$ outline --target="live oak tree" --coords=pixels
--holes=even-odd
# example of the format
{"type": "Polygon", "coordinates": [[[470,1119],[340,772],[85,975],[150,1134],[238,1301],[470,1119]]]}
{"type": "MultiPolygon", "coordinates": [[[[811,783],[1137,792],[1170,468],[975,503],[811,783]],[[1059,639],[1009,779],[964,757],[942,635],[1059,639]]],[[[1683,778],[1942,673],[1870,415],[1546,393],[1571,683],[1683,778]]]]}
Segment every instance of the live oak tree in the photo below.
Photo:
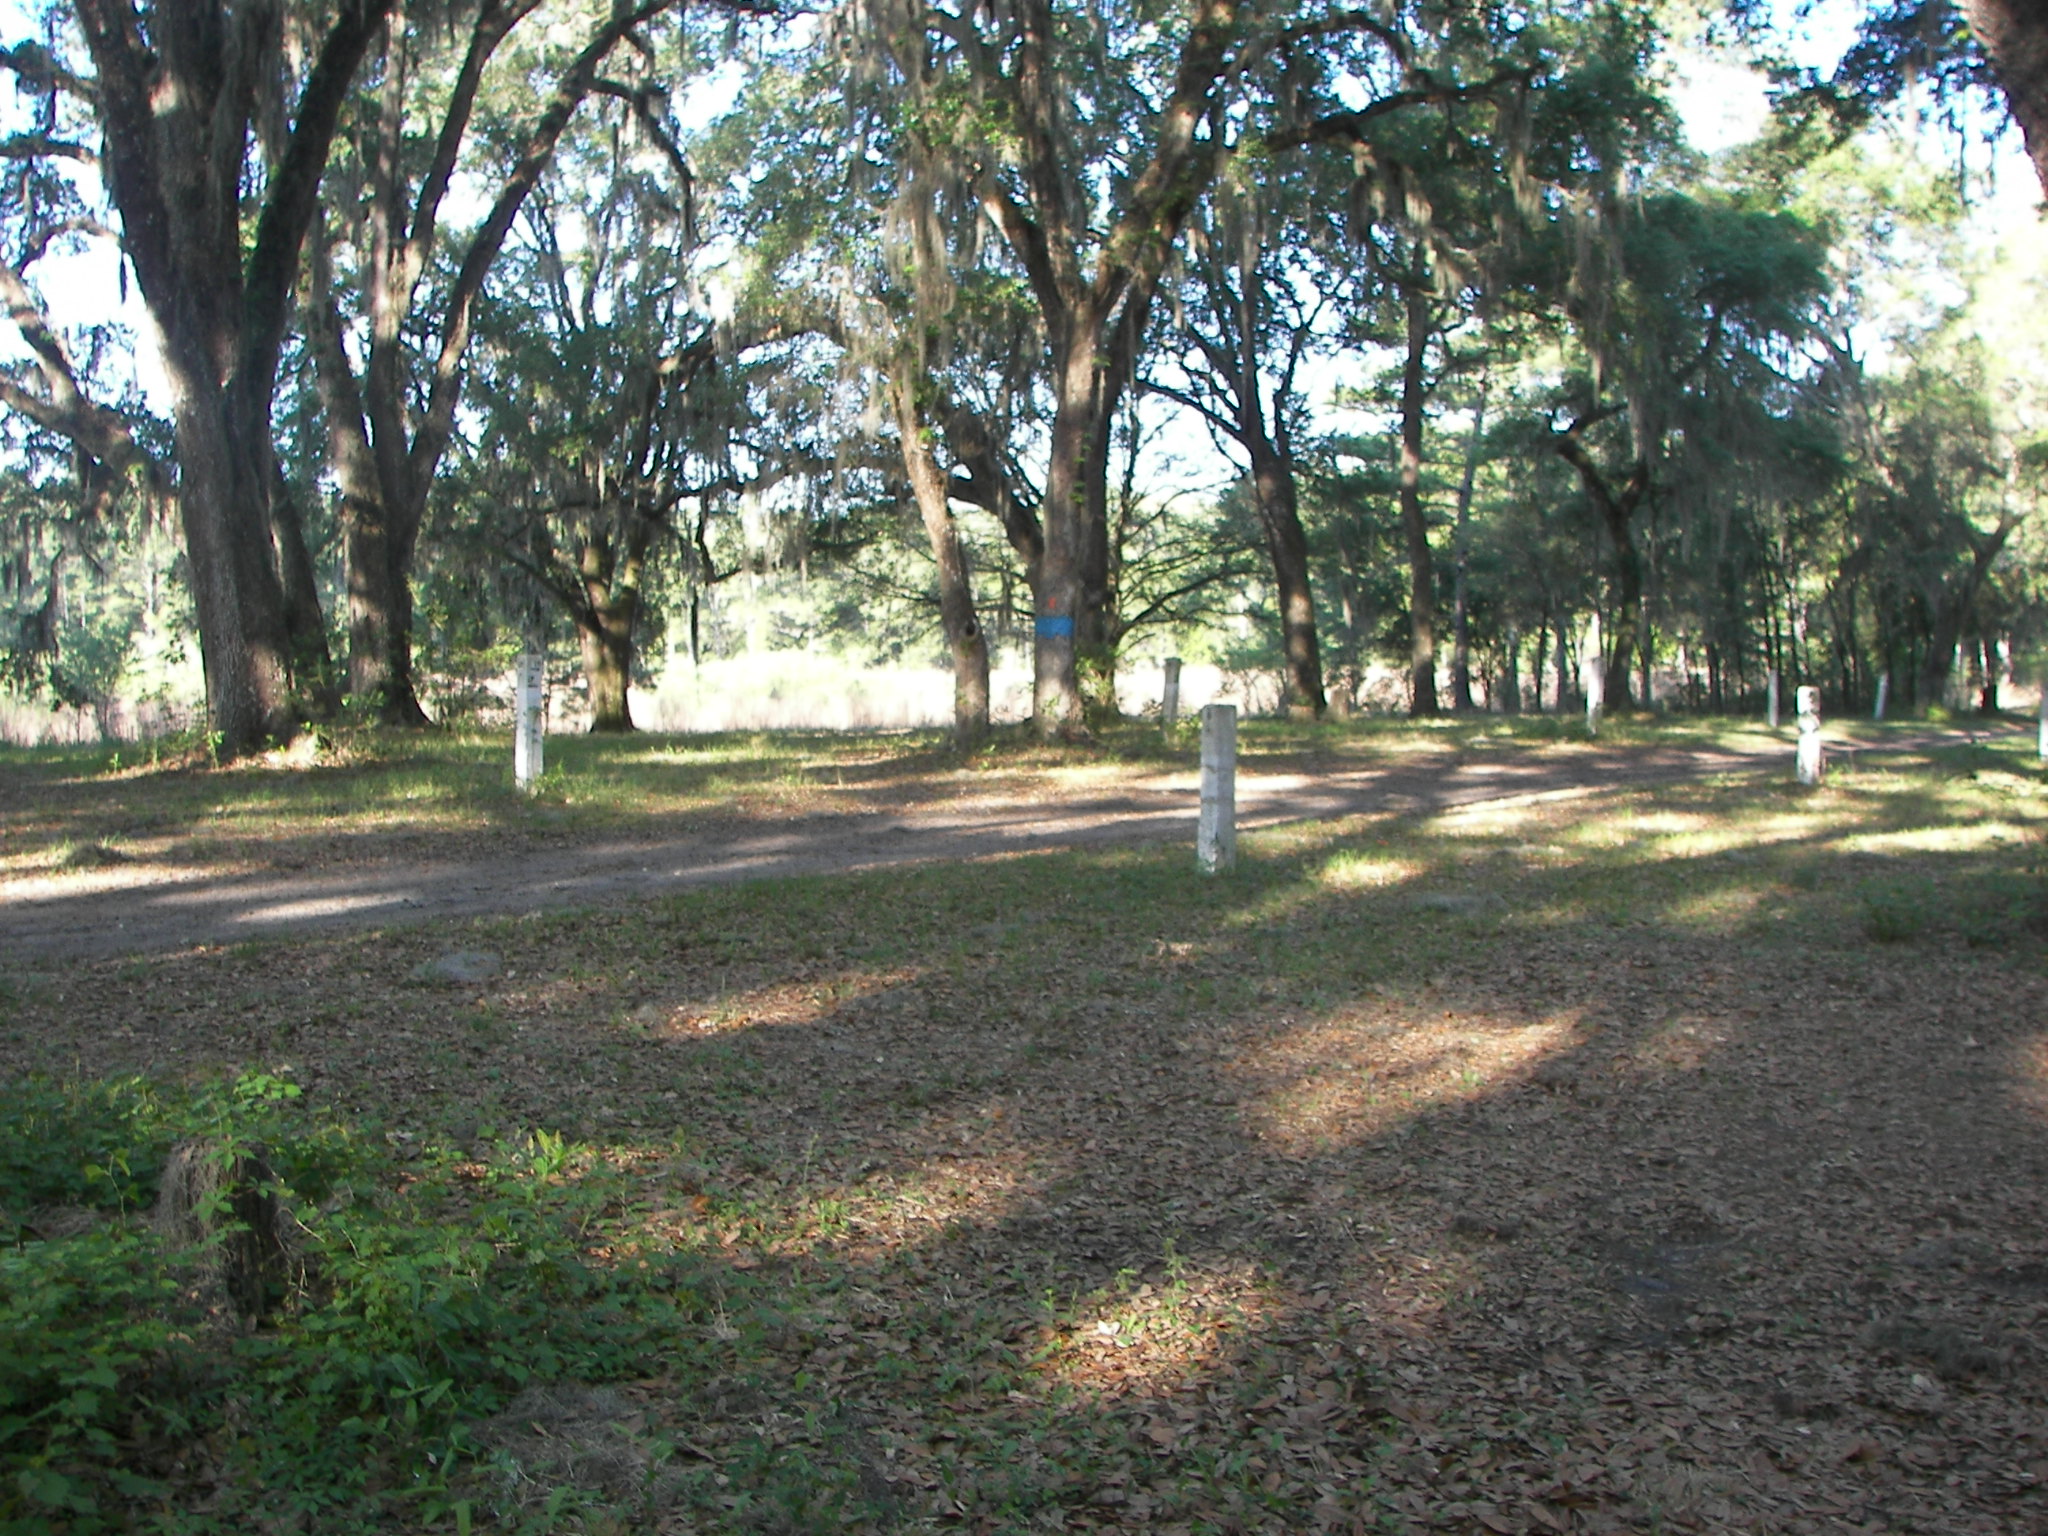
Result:
{"type": "MultiPolygon", "coordinates": [[[[1446,28],[1425,53],[1403,41],[1404,72],[1428,93],[1406,111],[1334,115],[1313,124],[1311,142],[1342,144],[1351,153],[1350,234],[1359,276],[1348,322],[1353,342],[1383,347],[1398,358],[1398,387],[1390,404],[1397,423],[1397,494],[1408,572],[1408,670],[1411,714],[1428,717],[1438,712],[1435,560],[1424,496],[1428,412],[1442,383],[1462,365],[1447,343],[1449,333],[1479,318],[1520,224],[1532,213],[1526,141],[1531,98],[1571,89],[1570,61],[1549,50],[1508,58],[1484,31],[1446,28]]],[[[1455,680],[1460,707],[1470,707],[1469,679],[1461,661],[1455,680]]],[[[1461,562],[1457,593],[1465,599],[1461,562]]],[[[1463,606],[1457,635],[1464,644],[1463,606]]]]}
{"type": "MultiPolygon", "coordinates": [[[[1409,46],[1408,29],[1432,25],[1424,14],[1256,12],[1216,0],[1191,0],[1182,6],[1071,9],[1047,0],[1026,0],[1012,8],[929,11],[935,45],[950,52],[976,88],[977,112],[956,122],[957,150],[975,169],[979,198],[1033,299],[1045,341],[1049,429],[1041,505],[1043,549],[1034,563],[1034,706],[1039,731],[1056,737],[1082,728],[1084,672],[1108,673],[1110,622],[1109,460],[1115,419],[1135,371],[1171,254],[1203,194],[1250,135],[1278,148],[1351,140],[1359,126],[1400,109],[1466,94],[1478,83],[1427,69],[1409,46]],[[1244,82],[1274,60],[1284,88],[1248,96],[1244,82]],[[1339,87],[1365,96],[1362,108],[1339,107],[1339,87]]],[[[1512,25],[1488,12],[1503,51],[1519,48],[1512,25]]]]}
{"type": "Polygon", "coordinates": [[[530,197],[499,261],[500,280],[478,307],[469,428],[453,446],[452,519],[569,618],[577,635],[594,733],[634,730],[629,698],[639,635],[662,556],[675,554],[689,524],[685,506],[731,488],[726,362],[712,323],[692,302],[692,231],[662,154],[645,155],[644,130],[630,123],[593,123],[564,146],[559,163],[530,197]]]}
{"type": "MultiPolygon", "coordinates": [[[[954,736],[964,746],[980,741],[989,725],[989,646],[974,593],[969,546],[953,510],[956,499],[1004,505],[1009,478],[986,422],[972,420],[970,375],[1002,374],[977,290],[988,274],[978,259],[980,211],[942,124],[961,107],[959,71],[932,47],[922,0],[871,0],[841,15],[837,49],[822,55],[801,50],[760,60],[745,99],[705,145],[719,181],[748,190],[726,200],[719,230],[741,253],[728,273],[736,324],[805,333],[835,352],[845,384],[866,400],[841,455],[873,466],[872,448],[892,455],[894,496],[914,509],[935,579],[936,614],[954,670],[954,736]],[[984,484],[974,486],[954,469],[963,457],[977,462],[984,484]]],[[[1017,497],[1007,505],[1006,533],[1033,536],[1035,520],[1017,497]]]]}
{"type": "Polygon", "coordinates": [[[949,470],[941,458],[944,418],[965,408],[951,403],[942,375],[956,360],[956,340],[975,317],[960,297],[954,271],[974,265],[976,209],[951,146],[933,132],[930,120],[960,106],[951,96],[959,82],[946,78],[944,55],[930,46],[928,19],[922,0],[870,0],[865,13],[877,72],[865,106],[893,145],[899,185],[881,215],[881,263],[867,289],[871,300],[853,320],[891,410],[905,479],[923,525],[936,574],[940,619],[954,670],[954,733],[957,746],[977,745],[990,728],[989,643],[977,610],[966,544],[953,513],[949,470]]]}
{"type": "Polygon", "coordinates": [[[467,349],[478,303],[505,241],[587,96],[597,92],[628,118],[646,153],[670,173],[676,202],[689,199],[688,172],[667,119],[665,85],[653,72],[657,26],[675,0],[621,0],[591,24],[539,10],[539,0],[485,0],[459,18],[430,12],[409,19],[404,0],[395,0],[355,107],[353,152],[332,177],[331,212],[316,232],[308,324],[341,505],[347,576],[350,693],[388,724],[423,723],[412,673],[412,565],[429,497],[457,426],[467,349]],[[491,197],[481,221],[450,240],[444,206],[459,176],[491,197]],[[537,111],[530,104],[534,76],[553,77],[537,111]],[[549,36],[523,46],[520,40],[550,18],[549,36]],[[626,43],[622,68],[613,56],[626,43]]]}
{"type": "Polygon", "coordinates": [[[1308,536],[1300,511],[1296,446],[1307,420],[1298,381],[1304,360],[1329,346],[1330,314],[1344,300],[1345,270],[1328,207],[1343,200],[1304,182],[1314,163],[1290,155],[1277,162],[1243,163],[1220,179],[1192,219],[1170,297],[1173,314],[1158,361],[1142,371],[1143,387],[1192,411],[1243,458],[1246,490],[1271,567],[1280,624],[1285,703],[1296,711],[1320,717],[1326,706],[1308,536]]]}
{"type": "MultiPolygon", "coordinates": [[[[221,0],[171,0],[139,7],[110,0],[81,0],[53,15],[52,38],[75,26],[84,57],[70,60],[62,47],[22,41],[0,55],[25,89],[64,98],[75,137],[52,136],[40,149],[94,168],[119,226],[121,252],[159,333],[175,431],[178,496],[206,678],[209,719],[220,753],[233,756],[295,732],[305,706],[295,689],[318,683],[322,635],[310,562],[294,506],[278,496],[270,413],[304,237],[317,212],[319,187],[351,81],[383,22],[388,0],[344,0],[330,14],[273,4],[228,5],[221,0]]],[[[96,415],[79,413],[86,452],[120,458],[96,415]]],[[[46,351],[49,382],[62,371],[46,351]]]]}
{"type": "Polygon", "coordinates": [[[1710,408],[1729,389],[1758,394],[1805,362],[1788,347],[1809,335],[1825,282],[1822,245],[1796,217],[1744,207],[1720,197],[1667,191],[1626,198],[1599,194],[1587,216],[1595,233],[1577,240],[1564,306],[1584,364],[1563,380],[1553,408],[1548,447],[1573,468],[1610,546],[1615,581],[1607,628],[1609,700],[1626,708],[1636,693],[1633,671],[1649,676],[1653,651],[1643,609],[1645,569],[1637,526],[1672,448],[1730,418],[1710,408]]]}

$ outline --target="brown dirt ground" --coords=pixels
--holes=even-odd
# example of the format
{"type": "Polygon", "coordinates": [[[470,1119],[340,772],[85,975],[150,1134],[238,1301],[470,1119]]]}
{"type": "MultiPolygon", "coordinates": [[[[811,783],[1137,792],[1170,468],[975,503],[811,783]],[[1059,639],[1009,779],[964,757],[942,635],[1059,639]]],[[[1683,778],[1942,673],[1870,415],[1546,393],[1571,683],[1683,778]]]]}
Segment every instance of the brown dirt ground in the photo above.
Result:
{"type": "MultiPolygon", "coordinates": [[[[118,913],[145,946],[195,942],[263,894],[240,886],[207,909],[145,886],[6,907],[8,945],[35,939],[59,1031],[0,1050],[11,1071],[61,1050],[76,1070],[176,1070],[289,1055],[311,1094],[438,1109],[490,1088],[531,1121],[623,1136],[656,1129],[664,1100],[691,1125],[691,1164],[649,1173],[667,1193],[651,1220],[756,1275],[832,1266],[853,1279],[775,1344],[786,1391],[680,1398],[655,1378],[628,1389],[633,1412],[710,1460],[751,1436],[801,1448],[820,1405],[861,1426],[862,1483],[886,1491],[898,1530],[1008,1530],[973,1492],[999,1454],[1030,1476],[1069,1477],[1058,1430],[1007,1451],[973,1431],[1062,1384],[1076,1390],[1075,1426],[1114,1425],[1124,1450],[1061,1492],[1055,1529],[1134,1532],[1257,1531],[2048,1533],[2048,981],[1957,948],[1841,946],[1759,967],[1730,940],[1560,929],[1510,956],[1447,965],[1422,992],[1309,1009],[1261,979],[1256,955],[1161,938],[1140,952],[1100,958],[1106,973],[1190,988],[1240,982],[1253,998],[1160,1024],[1137,987],[1107,982],[1078,1014],[965,966],[899,973],[841,956],[770,968],[679,949],[657,974],[608,975],[586,939],[550,925],[502,982],[428,995],[404,978],[446,940],[396,929],[373,950],[334,934],[254,954],[198,949],[155,966],[144,997],[96,933],[118,913]],[[930,1319],[975,1311],[1001,1315],[1038,1385],[976,1401],[930,1319]],[[1185,1470],[1249,1453],[1257,1498],[1192,1507],[1185,1470]],[[830,1196],[847,1212],[837,1236],[765,1237],[760,1211],[794,1213],[830,1196]],[[1055,1317],[1037,1304],[1048,1286],[1083,1300],[1055,1317]]],[[[1158,807],[1137,789],[1073,811],[905,810],[896,826],[797,828],[786,845],[732,840],[597,850],[500,884],[483,864],[405,888],[441,892],[411,916],[580,902],[705,879],[982,854],[1042,841],[1185,835],[1186,807],[1158,807]]],[[[1487,794],[1570,792],[1533,770],[1507,784],[1433,776],[1271,794],[1258,814],[1335,814],[1344,795],[1444,805],[1487,794]]],[[[1695,759],[1614,769],[1692,773],[1741,766],[1695,759]]],[[[647,1530],[709,1529],[649,1515],[647,1530]]],[[[399,889],[396,869],[357,889],[399,889]]]]}

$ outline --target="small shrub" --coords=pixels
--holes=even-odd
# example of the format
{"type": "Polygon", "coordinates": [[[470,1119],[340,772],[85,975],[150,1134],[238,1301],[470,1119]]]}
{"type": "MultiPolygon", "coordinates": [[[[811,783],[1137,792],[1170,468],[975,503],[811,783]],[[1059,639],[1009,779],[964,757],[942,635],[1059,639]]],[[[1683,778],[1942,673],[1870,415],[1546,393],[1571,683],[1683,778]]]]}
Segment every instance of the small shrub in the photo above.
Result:
{"type": "Polygon", "coordinates": [[[322,1531],[368,1530],[405,1500],[430,1499],[462,1456],[464,1425],[492,1412],[530,1383],[634,1375],[657,1345],[671,1355],[682,1325],[700,1312],[691,1276],[658,1253],[622,1272],[593,1261],[585,1246],[621,1199],[618,1176],[596,1155],[545,1133],[501,1146],[480,1171],[444,1156],[398,1165],[384,1139],[351,1132],[307,1111],[292,1084],[254,1073],[206,1092],[177,1096],[136,1079],[80,1084],[33,1081],[0,1094],[0,1191],[15,1214],[0,1260],[0,1532],[125,1530],[139,1509],[175,1503],[180,1460],[207,1459],[212,1514],[180,1530],[246,1530],[253,1515],[298,1511],[322,1531]],[[237,1178],[290,1237],[291,1274],[266,1273],[257,1308],[219,1283],[224,1258],[251,1235],[237,1178]],[[203,1208],[204,1220],[151,1220],[147,1211],[171,1162],[184,1169],[180,1210],[203,1208]],[[86,1207],[100,1219],[35,1227],[28,1213],[60,1205],[86,1207]],[[192,1178],[199,1165],[226,1170],[221,1181],[192,1178]]]}

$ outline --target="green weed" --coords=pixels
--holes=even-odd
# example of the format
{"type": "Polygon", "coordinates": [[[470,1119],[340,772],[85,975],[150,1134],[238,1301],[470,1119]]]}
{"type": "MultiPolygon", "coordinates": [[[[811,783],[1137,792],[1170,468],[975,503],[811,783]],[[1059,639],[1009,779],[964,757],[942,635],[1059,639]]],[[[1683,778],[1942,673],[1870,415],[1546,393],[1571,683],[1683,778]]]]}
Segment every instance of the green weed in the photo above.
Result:
{"type": "Polygon", "coordinates": [[[205,1446],[220,1487],[211,1529],[246,1529],[248,1519],[296,1510],[326,1532],[380,1528],[402,1507],[446,1488],[465,1455],[465,1427],[534,1380],[600,1380],[634,1373],[657,1338],[668,1347],[699,1310],[692,1275],[669,1254],[644,1253],[631,1269],[595,1263],[587,1247],[622,1204],[618,1172],[591,1150],[542,1129],[500,1146],[481,1169],[439,1154],[407,1161],[385,1140],[307,1114],[288,1080],[252,1072],[198,1093],[173,1093],[135,1079],[73,1085],[33,1080],[0,1096],[0,1207],[14,1214],[0,1273],[0,1530],[88,1533],[126,1528],[191,1473],[192,1447],[205,1446]],[[236,1327],[201,1281],[207,1261],[144,1218],[169,1146],[198,1136],[228,1157],[258,1147],[275,1173],[274,1193],[288,1212],[301,1279],[254,1331],[236,1327]],[[37,1213],[68,1205],[99,1213],[58,1225],[37,1213]]]}

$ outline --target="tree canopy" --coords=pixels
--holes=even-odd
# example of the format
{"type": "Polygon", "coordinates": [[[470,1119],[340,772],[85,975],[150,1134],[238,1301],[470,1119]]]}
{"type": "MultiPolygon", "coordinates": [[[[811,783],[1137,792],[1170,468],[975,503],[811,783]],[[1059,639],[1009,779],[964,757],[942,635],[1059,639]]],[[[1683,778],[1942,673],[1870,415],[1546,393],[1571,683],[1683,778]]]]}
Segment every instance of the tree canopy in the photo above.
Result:
{"type": "Polygon", "coordinates": [[[1570,708],[1583,637],[1600,635],[1610,704],[1735,709],[1777,673],[1861,708],[1887,676],[1901,705],[1994,704],[2041,634],[2033,518],[2048,440],[2027,329],[1986,322],[1992,304],[2039,305],[2040,264],[1966,240],[1970,176],[1912,148],[1918,120],[1979,134],[2008,109],[2042,170],[2036,21],[1999,0],[1878,6],[1835,71],[1790,69],[1759,8],[1732,6],[1727,36],[1607,0],[1471,5],[1012,0],[994,7],[888,0],[788,11],[741,1],[689,12],[661,0],[479,0],[448,6],[66,0],[0,49],[14,86],[0,205],[0,281],[16,341],[1,369],[7,679],[70,704],[134,692],[160,602],[110,574],[143,548],[189,605],[214,748],[232,757],[346,710],[416,727],[519,646],[564,641],[596,729],[632,729],[631,691],[664,657],[799,636],[873,656],[945,659],[963,742],[989,728],[994,665],[1026,664],[1037,730],[1070,737],[1118,703],[1118,667],[1148,636],[1278,678],[1277,700],[1307,715],[1371,695],[1404,710],[1570,708]],[[1760,138],[1711,155],[1692,146],[1674,91],[1684,55],[1741,46],[1777,68],[1774,118],[1760,138]],[[61,299],[87,275],[109,289],[83,310],[61,299]]]}

